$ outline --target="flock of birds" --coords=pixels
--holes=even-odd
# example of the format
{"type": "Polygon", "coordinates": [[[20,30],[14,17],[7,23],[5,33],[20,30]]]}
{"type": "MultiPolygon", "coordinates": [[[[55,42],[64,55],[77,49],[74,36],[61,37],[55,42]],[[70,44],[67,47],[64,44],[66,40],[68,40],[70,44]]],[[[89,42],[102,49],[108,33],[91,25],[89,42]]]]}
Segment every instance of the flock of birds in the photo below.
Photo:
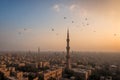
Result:
{"type": "MultiPolygon", "coordinates": [[[[88,17],[84,18],[85,22],[82,22],[82,25],[83,27],[91,25],[88,23],[88,18],[86,18],[88,17]]],[[[52,30],[50,31],[55,32],[55,29],[53,28],[50,29],[52,30]]],[[[75,23],[76,22],[72,20],[71,23],[75,23]]],[[[64,20],[68,18],[66,17],[64,17],[64,20]]],[[[95,30],[92,32],[97,32],[95,30]]],[[[57,32],[56,35],[59,35],[57,32]]]]}
{"type": "MultiPolygon", "coordinates": [[[[20,35],[23,33],[20,31],[17,33],[20,35]]],[[[25,28],[22,30],[26,31],[29,29],[25,28]]]]}
{"type": "MultiPolygon", "coordinates": [[[[82,24],[83,27],[91,25],[88,23],[88,18],[87,17],[83,20],[85,20],[85,24],[83,21],[82,24]]],[[[23,31],[27,31],[29,29],[25,28],[24,27],[23,31]]],[[[53,28],[50,29],[52,30],[50,31],[55,32],[55,29],[53,28]]],[[[19,35],[23,34],[21,33],[23,32],[18,32],[19,35]]],[[[75,23],[72,19],[71,23],[75,23]]],[[[56,33],[57,37],[59,34],[60,33],[56,33]]],[[[115,34],[112,35],[117,36],[116,32],[115,34]]],[[[67,19],[67,17],[64,17],[64,19],[67,19]]],[[[93,32],[96,32],[96,30],[93,30],[93,32]]]]}
{"type": "MultiPolygon", "coordinates": [[[[89,18],[85,18],[85,21],[88,23],[82,23],[82,25],[83,27],[88,26],[89,26],[88,19],[89,18]]],[[[29,29],[25,28],[24,27],[23,31],[27,31],[29,29]]],[[[53,28],[50,29],[52,30],[50,31],[55,32],[55,29],[53,28]]],[[[20,35],[23,33],[20,31],[17,33],[20,35]]],[[[75,23],[72,19],[71,23],[75,23]]],[[[67,17],[64,17],[64,19],[67,19],[67,17]]],[[[59,33],[56,33],[56,35],[59,35],[59,33]]],[[[95,32],[97,31],[92,31],[95,32]]]]}

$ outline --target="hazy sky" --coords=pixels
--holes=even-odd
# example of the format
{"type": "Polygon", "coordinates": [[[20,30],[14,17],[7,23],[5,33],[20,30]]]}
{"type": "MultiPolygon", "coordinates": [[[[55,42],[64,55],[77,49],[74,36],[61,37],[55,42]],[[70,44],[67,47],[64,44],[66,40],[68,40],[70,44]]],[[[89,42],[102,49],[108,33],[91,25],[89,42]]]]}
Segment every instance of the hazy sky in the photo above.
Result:
{"type": "Polygon", "coordinates": [[[0,50],[11,50],[9,51],[16,50],[14,51],[21,50],[37,50],[38,46],[42,50],[65,50],[66,46],[66,36],[67,28],[69,28],[70,32],[70,44],[71,50],[88,51],[120,51],[120,0],[0,0],[0,50]]]}

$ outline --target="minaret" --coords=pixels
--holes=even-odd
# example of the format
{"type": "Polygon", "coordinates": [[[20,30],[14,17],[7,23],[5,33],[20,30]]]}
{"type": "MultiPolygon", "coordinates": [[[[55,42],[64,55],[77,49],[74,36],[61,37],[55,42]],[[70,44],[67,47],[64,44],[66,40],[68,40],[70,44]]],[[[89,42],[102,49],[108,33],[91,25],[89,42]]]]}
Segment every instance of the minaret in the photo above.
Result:
{"type": "Polygon", "coordinates": [[[70,41],[69,36],[69,28],[67,31],[67,40],[66,38],[67,43],[66,52],[67,50],[66,61],[66,69],[69,70],[71,69],[70,58],[70,52],[69,54],[70,50],[69,41],[70,41]]]}
{"type": "Polygon", "coordinates": [[[38,47],[38,55],[40,52],[40,47],[38,47]]]}

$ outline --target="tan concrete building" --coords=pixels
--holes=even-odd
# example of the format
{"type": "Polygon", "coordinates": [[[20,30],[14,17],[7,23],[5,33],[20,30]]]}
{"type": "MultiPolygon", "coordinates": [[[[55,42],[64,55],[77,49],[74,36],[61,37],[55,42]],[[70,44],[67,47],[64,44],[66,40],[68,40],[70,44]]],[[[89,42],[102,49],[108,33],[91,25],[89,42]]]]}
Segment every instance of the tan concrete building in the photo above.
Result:
{"type": "Polygon", "coordinates": [[[59,68],[50,70],[44,72],[43,75],[44,80],[49,80],[51,78],[55,78],[56,80],[60,80],[62,77],[62,68],[59,68]]]}
{"type": "Polygon", "coordinates": [[[10,76],[10,71],[5,71],[3,72],[5,77],[10,76]]]}
{"type": "Polygon", "coordinates": [[[23,72],[15,72],[14,75],[18,80],[22,80],[23,76],[23,72]]]}
{"type": "Polygon", "coordinates": [[[49,62],[45,61],[46,62],[40,62],[38,65],[39,68],[49,67],[50,66],[49,62]]]}
{"type": "Polygon", "coordinates": [[[7,76],[5,77],[10,76],[10,70],[9,72],[7,68],[0,68],[0,72],[4,74],[4,76],[7,76]]]}
{"type": "Polygon", "coordinates": [[[15,72],[15,67],[8,67],[8,70],[11,72],[15,72]]]}
{"type": "Polygon", "coordinates": [[[79,69],[75,68],[71,70],[73,71],[75,77],[79,77],[77,78],[84,80],[88,80],[88,78],[91,74],[91,71],[89,70],[81,69],[77,68],[79,69]]]}
{"type": "Polygon", "coordinates": [[[39,80],[37,76],[36,78],[32,79],[35,80],[39,80]]]}
{"type": "Polygon", "coordinates": [[[38,64],[36,63],[26,63],[26,66],[34,68],[38,68],[38,64]]]}
{"type": "Polygon", "coordinates": [[[19,63],[18,66],[21,67],[25,66],[25,63],[19,63]]]}

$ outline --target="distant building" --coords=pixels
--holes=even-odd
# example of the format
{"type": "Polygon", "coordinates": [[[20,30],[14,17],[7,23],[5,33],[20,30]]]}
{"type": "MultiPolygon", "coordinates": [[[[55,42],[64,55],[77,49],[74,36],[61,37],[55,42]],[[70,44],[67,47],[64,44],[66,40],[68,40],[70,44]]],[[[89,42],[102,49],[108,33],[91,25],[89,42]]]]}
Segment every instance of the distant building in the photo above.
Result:
{"type": "Polygon", "coordinates": [[[9,76],[10,75],[10,71],[6,68],[7,67],[2,65],[0,68],[0,73],[3,73],[5,77],[9,76]]]}
{"type": "Polygon", "coordinates": [[[40,54],[40,47],[38,47],[38,54],[40,54]]]}
{"type": "Polygon", "coordinates": [[[6,68],[6,65],[5,64],[1,64],[0,67],[1,68],[6,68]]]}
{"type": "Polygon", "coordinates": [[[104,77],[106,76],[102,76],[101,75],[100,80],[112,80],[112,77],[110,76],[104,77]]]}
{"type": "Polygon", "coordinates": [[[110,65],[109,70],[112,72],[114,72],[118,70],[118,66],[114,65],[110,65]]]}
{"type": "Polygon", "coordinates": [[[1,72],[3,73],[5,77],[10,76],[10,71],[3,71],[5,72],[1,72]]]}
{"type": "Polygon", "coordinates": [[[56,69],[48,70],[43,73],[43,79],[45,80],[49,80],[50,78],[54,78],[56,80],[60,80],[62,77],[62,68],[58,68],[56,69]]]}
{"type": "Polygon", "coordinates": [[[77,78],[81,80],[88,80],[89,76],[91,75],[91,71],[90,70],[80,69],[74,68],[73,70],[72,68],[73,74],[76,78],[77,78]]]}
{"type": "Polygon", "coordinates": [[[36,77],[32,80],[39,80],[38,77],[36,77]]]}
{"type": "Polygon", "coordinates": [[[19,80],[21,80],[23,77],[23,72],[22,72],[16,71],[18,72],[14,72],[15,79],[16,78],[19,80]]]}
{"type": "Polygon", "coordinates": [[[38,65],[39,68],[50,67],[50,63],[46,61],[42,61],[44,62],[39,62],[38,65]]]}
{"type": "Polygon", "coordinates": [[[38,63],[26,63],[26,66],[29,67],[34,68],[38,68],[38,63]]]}
{"type": "Polygon", "coordinates": [[[18,66],[20,67],[24,67],[25,65],[25,63],[19,63],[18,66]]]}
{"type": "Polygon", "coordinates": [[[8,67],[8,70],[11,72],[15,72],[15,67],[8,67]]]}

